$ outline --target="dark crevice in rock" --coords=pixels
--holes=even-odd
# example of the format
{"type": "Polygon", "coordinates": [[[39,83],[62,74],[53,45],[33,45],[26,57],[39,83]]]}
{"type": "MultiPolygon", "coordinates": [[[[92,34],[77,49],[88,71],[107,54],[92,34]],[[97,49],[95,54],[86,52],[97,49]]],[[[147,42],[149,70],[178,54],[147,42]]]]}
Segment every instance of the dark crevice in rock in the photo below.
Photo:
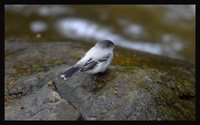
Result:
{"type": "Polygon", "coordinates": [[[52,90],[57,92],[58,94],[58,90],[56,85],[54,81],[49,81],[48,83],[48,87],[52,89],[52,90]]]}
{"type": "Polygon", "coordinates": [[[21,91],[17,92],[11,92],[7,95],[12,96],[14,96],[18,98],[22,96],[23,94],[23,92],[21,91]]]}
{"type": "Polygon", "coordinates": [[[30,118],[35,116],[37,114],[44,110],[46,108],[41,108],[41,109],[33,113],[32,112],[30,118]]]}
{"type": "MultiPolygon", "coordinates": [[[[71,101],[64,99],[65,100],[76,110],[79,110],[77,108],[71,101]]],[[[80,114],[80,113],[79,112],[79,114],[80,114]]]]}
{"type": "Polygon", "coordinates": [[[197,95],[191,95],[184,94],[177,96],[182,100],[191,100],[197,97],[195,96],[197,95]]]}
{"type": "Polygon", "coordinates": [[[77,120],[80,121],[85,121],[85,120],[81,114],[82,113],[78,113],[80,114],[77,120]]]}
{"type": "Polygon", "coordinates": [[[55,91],[60,95],[60,99],[61,98],[65,100],[70,104],[68,105],[70,105],[76,110],[79,112],[79,116],[77,120],[80,121],[84,121],[85,120],[81,114],[81,113],[78,109],[71,101],[64,98],[62,98],[62,95],[61,97],[60,93],[56,84],[54,81],[49,81],[48,84],[49,87],[53,87],[54,88],[54,92],[55,91]]]}
{"type": "Polygon", "coordinates": [[[57,90],[59,89],[57,88],[55,82],[53,80],[53,85],[55,89],[56,92],[59,92],[57,90]]]}

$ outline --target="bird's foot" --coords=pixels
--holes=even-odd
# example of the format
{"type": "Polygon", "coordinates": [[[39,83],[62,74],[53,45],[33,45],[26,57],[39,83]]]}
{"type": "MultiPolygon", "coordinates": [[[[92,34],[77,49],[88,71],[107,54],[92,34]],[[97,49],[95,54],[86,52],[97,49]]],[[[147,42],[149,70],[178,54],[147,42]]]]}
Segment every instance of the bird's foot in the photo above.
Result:
{"type": "Polygon", "coordinates": [[[107,69],[106,71],[93,74],[93,77],[95,81],[100,82],[105,82],[108,74],[109,72],[107,69]]]}
{"type": "Polygon", "coordinates": [[[107,76],[109,72],[109,69],[105,70],[107,71],[97,73],[93,74],[96,76],[103,77],[103,76],[107,76]]]}

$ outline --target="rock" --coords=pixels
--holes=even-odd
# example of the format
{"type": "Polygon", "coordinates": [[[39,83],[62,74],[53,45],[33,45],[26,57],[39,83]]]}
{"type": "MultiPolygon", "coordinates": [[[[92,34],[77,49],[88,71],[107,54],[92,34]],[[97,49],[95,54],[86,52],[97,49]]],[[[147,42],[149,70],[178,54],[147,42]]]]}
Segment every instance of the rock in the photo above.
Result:
{"type": "Polygon", "coordinates": [[[136,67],[126,69],[122,67],[111,67],[108,73],[104,76],[99,76],[96,78],[92,78],[96,76],[90,76],[86,74],[80,74],[80,73],[65,81],[59,78],[59,79],[54,80],[61,96],[63,98],[70,101],[80,112],[82,116],[85,120],[178,120],[195,119],[195,92],[194,83],[187,83],[187,87],[192,89],[185,91],[181,91],[184,93],[179,93],[180,89],[176,86],[177,82],[175,79],[171,79],[166,73],[164,73],[157,71],[150,71],[136,67]],[[184,95],[189,97],[187,99],[183,99],[180,95],[184,95]],[[165,79],[162,77],[168,77],[170,78],[165,79]],[[186,115],[189,113],[191,115],[186,115]]]}
{"type": "MultiPolygon", "coordinates": [[[[76,49],[72,49],[74,46],[79,47],[76,43],[58,43],[40,43],[27,46],[24,48],[17,51],[17,46],[14,53],[6,55],[6,62],[7,68],[12,67],[17,71],[14,71],[6,69],[5,84],[5,119],[8,120],[196,120],[195,103],[196,99],[195,86],[195,70],[194,65],[183,61],[168,59],[165,57],[159,57],[152,55],[136,52],[134,53],[135,59],[134,65],[124,66],[116,65],[117,60],[114,60],[114,65],[109,66],[109,69],[104,73],[92,75],[81,73],[77,73],[65,81],[59,75],[72,65],[77,59],[68,60],[68,58],[64,59],[67,64],[59,63],[53,66],[47,63],[50,61],[64,58],[63,54],[67,54],[65,48],[70,50],[66,57],[76,56],[77,58],[82,55],[79,53],[84,53],[82,48],[78,53],[76,49]],[[32,60],[37,59],[44,63],[45,66],[47,66],[47,70],[37,70],[33,72],[26,71],[20,72],[18,68],[19,61],[24,65],[28,65],[27,61],[28,59],[32,60]],[[41,58],[46,54],[48,56],[43,59],[41,58]],[[41,55],[39,49],[43,51],[41,55]],[[49,49],[54,46],[53,50],[49,49]],[[145,61],[144,62],[145,58],[149,61],[145,61]],[[142,65],[139,65],[141,60],[142,65]],[[148,62],[151,60],[151,64],[148,62]]],[[[13,48],[8,43],[5,45],[9,46],[6,50],[13,48]]],[[[128,61],[129,65],[132,61],[128,61]]],[[[44,65],[40,63],[37,65],[44,65]]]]}
{"type": "MultiPolygon", "coordinates": [[[[27,80],[24,77],[24,82],[20,80],[17,83],[18,88],[22,88],[27,87],[27,90],[32,91],[28,94],[27,91],[23,91],[23,89],[17,89],[16,92],[17,93],[21,92],[23,94],[19,97],[18,97],[14,100],[7,106],[5,106],[5,120],[77,120],[80,116],[78,111],[66,100],[61,98],[59,94],[59,93],[56,92],[56,88],[52,85],[55,84],[51,81],[47,82],[41,82],[41,86],[36,85],[36,84],[40,84],[40,81],[36,80],[36,78],[31,80],[31,81],[26,83],[27,80]],[[31,84],[34,82],[35,84],[31,84]]],[[[36,76],[31,76],[34,77],[36,76]]]]}

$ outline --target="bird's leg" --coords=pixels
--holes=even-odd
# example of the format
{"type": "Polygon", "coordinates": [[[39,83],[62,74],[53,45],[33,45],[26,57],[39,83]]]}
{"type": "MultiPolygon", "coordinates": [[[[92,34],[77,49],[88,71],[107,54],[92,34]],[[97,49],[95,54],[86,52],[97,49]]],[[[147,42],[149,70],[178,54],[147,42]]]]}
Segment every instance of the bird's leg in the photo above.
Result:
{"type": "Polygon", "coordinates": [[[96,73],[97,76],[105,76],[109,74],[109,69],[105,70],[107,71],[96,73]]]}
{"type": "Polygon", "coordinates": [[[105,82],[105,79],[109,72],[108,68],[106,71],[97,73],[92,75],[94,76],[94,79],[96,81],[100,81],[105,82]]]}

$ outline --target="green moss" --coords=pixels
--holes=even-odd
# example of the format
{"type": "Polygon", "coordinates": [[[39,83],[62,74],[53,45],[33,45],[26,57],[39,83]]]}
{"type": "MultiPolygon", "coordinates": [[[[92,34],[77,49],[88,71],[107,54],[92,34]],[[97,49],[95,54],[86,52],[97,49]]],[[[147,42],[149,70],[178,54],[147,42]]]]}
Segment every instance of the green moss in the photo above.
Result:
{"type": "Polygon", "coordinates": [[[134,67],[125,67],[124,69],[125,73],[129,73],[127,74],[133,73],[134,67]]]}
{"type": "Polygon", "coordinates": [[[72,58],[76,60],[80,60],[80,57],[78,56],[73,55],[72,57],[71,55],[72,58]]]}
{"type": "Polygon", "coordinates": [[[33,64],[32,67],[32,71],[35,72],[39,72],[44,71],[44,67],[42,65],[38,64],[33,64]]]}
{"type": "Polygon", "coordinates": [[[60,60],[52,60],[54,61],[50,61],[49,64],[51,67],[58,66],[65,63],[64,61],[60,60]]]}
{"type": "Polygon", "coordinates": [[[132,66],[126,66],[120,67],[122,66],[116,66],[115,69],[112,69],[117,71],[115,72],[122,72],[127,74],[131,74],[135,72],[136,67],[132,66]]]}
{"type": "Polygon", "coordinates": [[[185,119],[195,119],[195,115],[194,102],[190,102],[194,100],[193,96],[195,95],[194,89],[195,91],[194,85],[184,77],[185,73],[183,72],[182,72],[180,77],[174,79],[171,75],[168,74],[163,72],[159,72],[158,70],[152,69],[145,69],[145,71],[151,80],[148,82],[142,81],[137,83],[142,89],[143,91],[148,92],[154,97],[155,101],[158,105],[159,108],[157,108],[158,114],[163,114],[159,117],[161,117],[164,119],[176,120],[185,119]],[[185,100],[179,97],[183,95],[181,94],[187,95],[185,100]],[[154,84],[157,84],[157,86],[161,86],[158,89],[154,87],[154,84]],[[171,88],[173,82],[175,84],[175,88],[173,89],[171,88]],[[188,103],[192,103],[189,106],[188,103]],[[190,116],[186,114],[191,114],[190,116]],[[188,96],[189,99],[187,99],[188,96]],[[184,78],[182,79],[179,78],[184,78]]]}

